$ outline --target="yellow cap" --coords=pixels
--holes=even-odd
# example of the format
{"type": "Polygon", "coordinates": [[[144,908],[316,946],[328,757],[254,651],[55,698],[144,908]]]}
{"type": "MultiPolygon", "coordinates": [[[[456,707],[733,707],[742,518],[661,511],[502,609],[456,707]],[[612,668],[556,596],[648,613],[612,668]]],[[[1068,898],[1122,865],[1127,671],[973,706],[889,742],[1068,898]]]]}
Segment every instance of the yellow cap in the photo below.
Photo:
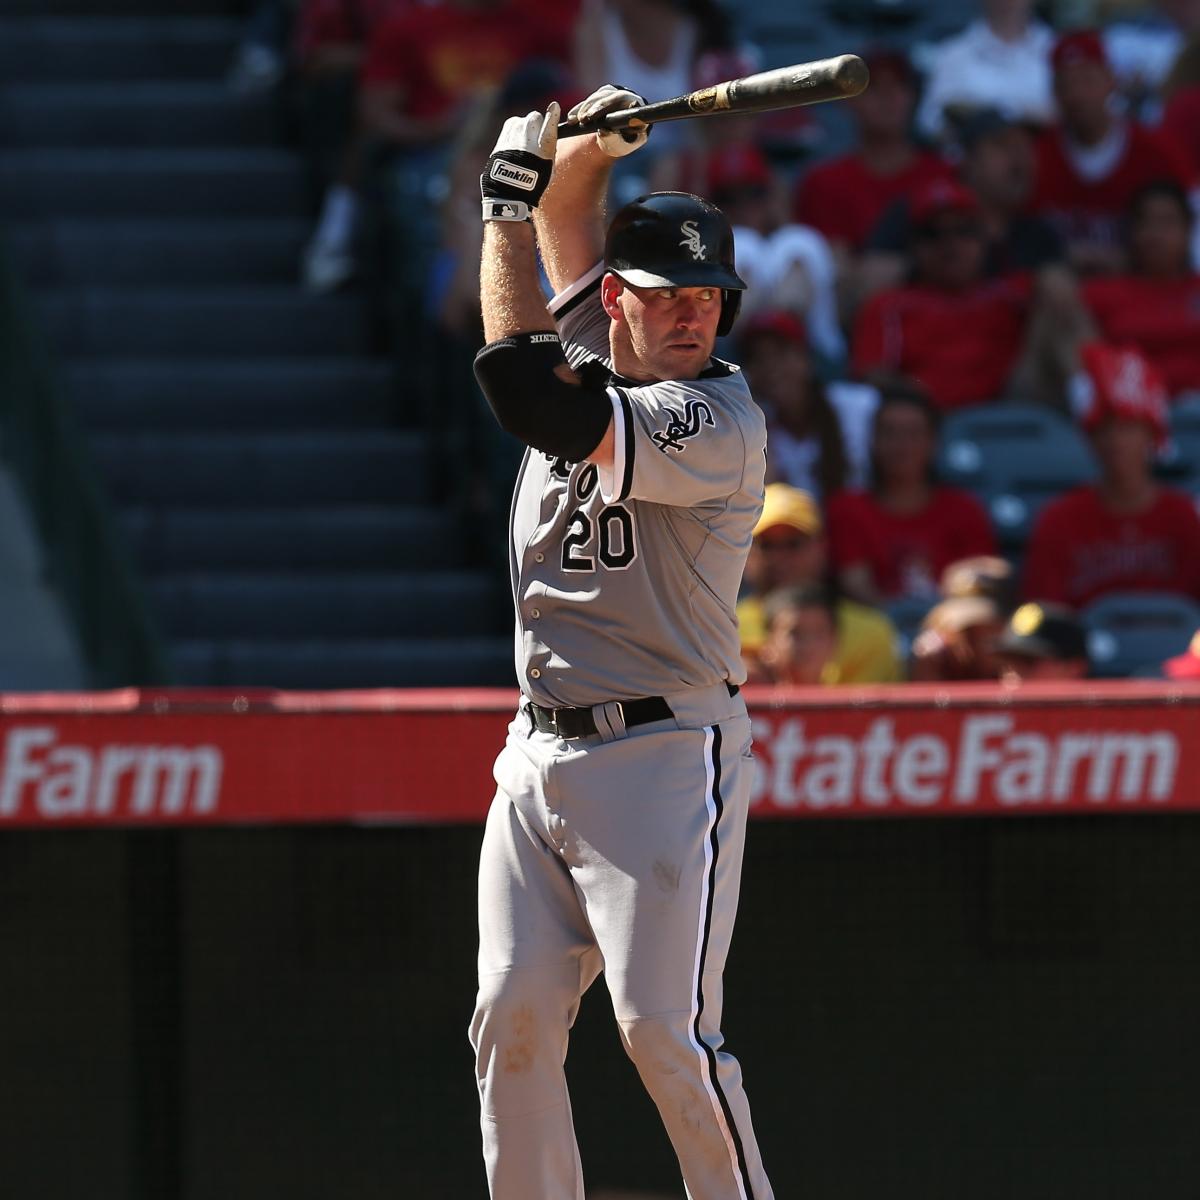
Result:
{"type": "Polygon", "coordinates": [[[1010,619],[1010,627],[1013,632],[1023,637],[1036,633],[1045,620],[1045,613],[1041,606],[1035,603],[1026,603],[1017,609],[1010,619]]]}
{"type": "Polygon", "coordinates": [[[764,508],[753,532],[755,537],[772,528],[779,526],[790,527],[810,537],[820,536],[823,530],[823,524],[819,508],[813,496],[807,492],[779,482],[766,486],[764,508]]]}

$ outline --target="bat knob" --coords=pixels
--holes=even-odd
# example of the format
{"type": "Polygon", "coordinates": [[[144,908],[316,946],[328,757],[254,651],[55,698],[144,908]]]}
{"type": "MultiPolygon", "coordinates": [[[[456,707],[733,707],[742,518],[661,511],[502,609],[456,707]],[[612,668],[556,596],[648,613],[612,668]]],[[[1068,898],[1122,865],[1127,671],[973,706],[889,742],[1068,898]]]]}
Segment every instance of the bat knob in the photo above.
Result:
{"type": "Polygon", "coordinates": [[[856,55],[848,54],[839,57],[833,75],[834,82],[846,99],[861,94],[869,84],[870,72],[862,58],[856,55]]]}

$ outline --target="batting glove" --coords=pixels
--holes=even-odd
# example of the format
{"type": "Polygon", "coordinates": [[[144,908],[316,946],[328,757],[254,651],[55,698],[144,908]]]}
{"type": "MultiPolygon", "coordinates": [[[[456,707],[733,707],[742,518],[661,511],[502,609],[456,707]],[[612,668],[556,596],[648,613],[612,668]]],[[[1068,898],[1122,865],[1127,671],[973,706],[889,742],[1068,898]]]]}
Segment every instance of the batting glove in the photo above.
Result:
{"type": "MultiPolygon", "coordinates": [[[[579,123],[586,123],[599,117],[605,113],[638,107],[647,103],[643,98],[631,90],[612,84],[605,84],[571,109],[567,119],[579,123]]],[[[616,158],[630,154],[646,143],[651,127],[643,124],[638,127],[619,130],[599,130],[596,134],[596,142],[607,155],[616,158]]]]}
{"type": "Polygon", "coordinates": [[[545,114],[531,112],[523,117],[511,117],[507,119],[481,177],[482,209],[483,221],[527,221],[551,179],[560,110],[557,102],[551,102],[545,114]]]}

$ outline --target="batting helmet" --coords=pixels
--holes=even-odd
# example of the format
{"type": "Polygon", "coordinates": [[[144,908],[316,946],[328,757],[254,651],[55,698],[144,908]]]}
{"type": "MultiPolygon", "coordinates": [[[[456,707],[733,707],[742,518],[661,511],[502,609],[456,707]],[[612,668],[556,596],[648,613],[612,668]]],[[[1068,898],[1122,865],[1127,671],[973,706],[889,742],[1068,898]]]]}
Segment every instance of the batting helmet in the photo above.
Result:
{"type": "Polygon", "coordinates": [[[735,269],[733,233],[730,224],[719,208],[699,196],[682,192],[657,192],[637,198],[617,212],[608,230],[605,248],[605,266],[630,284],[641,287],[719,287],[722,291],[722,311],[717,331],[722,336],[730,331],[740,306],[742,290],[747,286],[735,269]]]}

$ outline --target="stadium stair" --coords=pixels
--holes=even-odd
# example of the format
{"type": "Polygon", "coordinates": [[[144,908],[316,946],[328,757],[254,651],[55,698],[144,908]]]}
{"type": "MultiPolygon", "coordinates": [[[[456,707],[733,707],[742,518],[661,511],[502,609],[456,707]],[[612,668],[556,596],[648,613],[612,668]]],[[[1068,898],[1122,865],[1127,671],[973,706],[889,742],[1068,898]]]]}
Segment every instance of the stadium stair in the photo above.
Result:
{"type": "Polygon", "coordinates": [[[308,226],[305,166],[281,141],[276,99],[234,96],[223,83],[239,30],[220,0],[0,0],[0,217],[57,357],[60,377],[84,427],[167,638],[174,680],[182,684],[311,687],[507,684],[512,680],[509,603],[484,569],[472,567],[454,517],[437,504],[426,437],[405,425],[391,362],[372,355],[364,302],[354,294],[314,297],[299,290],[296,267],[308,226]]]}

